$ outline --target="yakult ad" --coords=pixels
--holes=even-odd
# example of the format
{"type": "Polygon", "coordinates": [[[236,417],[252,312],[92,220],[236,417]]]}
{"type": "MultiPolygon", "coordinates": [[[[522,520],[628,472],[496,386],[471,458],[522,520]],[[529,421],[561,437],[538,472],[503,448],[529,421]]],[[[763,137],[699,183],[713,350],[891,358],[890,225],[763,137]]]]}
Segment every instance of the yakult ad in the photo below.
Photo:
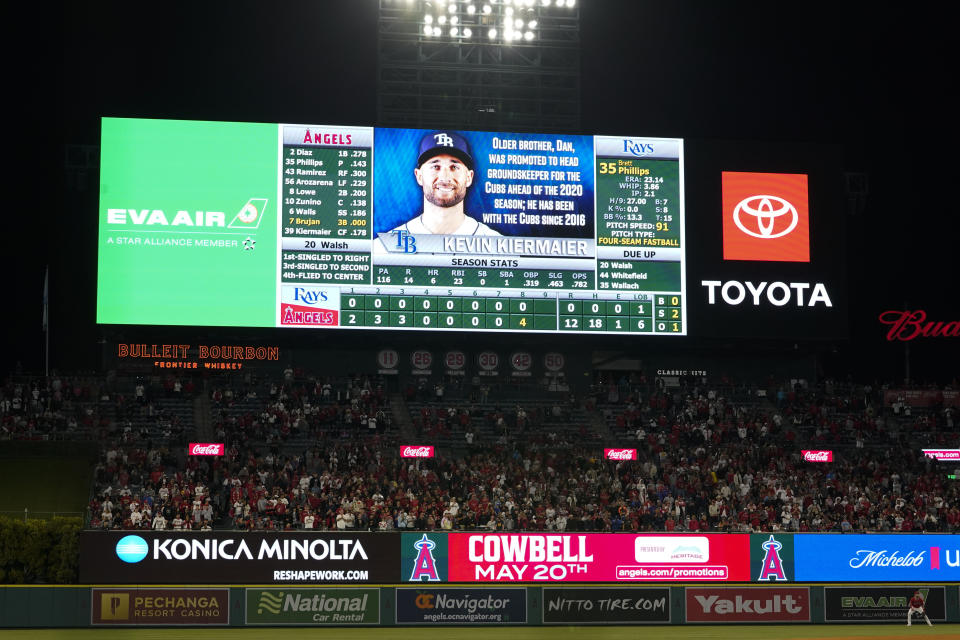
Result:
{"type": "Polygon", "coordinates": [[[658,535],[550,534],[520,533],[514,534],[452,533],[448,535],[449,555],[449,581],[454,582],[529,582],[698,581],[750,581],[749,535],[658,535]]]}

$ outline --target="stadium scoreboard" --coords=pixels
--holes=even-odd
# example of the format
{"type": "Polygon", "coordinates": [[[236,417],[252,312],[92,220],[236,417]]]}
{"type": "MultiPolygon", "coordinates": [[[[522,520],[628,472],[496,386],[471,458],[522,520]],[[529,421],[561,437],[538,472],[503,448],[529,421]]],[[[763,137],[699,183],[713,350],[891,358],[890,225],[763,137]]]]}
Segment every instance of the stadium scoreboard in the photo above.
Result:
{"type": "Polygon", "coordinates": [[[225,123],[104,118],[103,122],[98,285],[98,323],[541,332],[584,332],[686,335],[683,140],[645,137],[529,134],[317,125],[225,123]],[[418,160],[444,154],[456,156],[470,173],[458,182],[432,181],[419,173],[418,160]],[[443,213],[462,211],[463,223],[452,233],[432,234],[423,222],[430,201],[458,190],[454,204],[444,203],[443,213]]]}

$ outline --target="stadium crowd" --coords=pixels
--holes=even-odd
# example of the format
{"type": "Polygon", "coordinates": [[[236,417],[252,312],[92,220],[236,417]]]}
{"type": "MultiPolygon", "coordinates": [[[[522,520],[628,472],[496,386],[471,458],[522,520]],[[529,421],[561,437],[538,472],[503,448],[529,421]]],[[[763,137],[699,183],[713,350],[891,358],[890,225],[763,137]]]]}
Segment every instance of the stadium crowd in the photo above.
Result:
{"type": "Polygon", "coordinates": [[[192,380],[168,376],[151,381],[143,378],[120,379],[89,374],[72,376],[28,377],[10,376],[0,388],[0,439],[35,440],[107,439],[113,437],[128,443],[147,438],[178,439],[184,435],[188,422],[164,405],[164,400],[190,399],[198,392],[192,380]]]}
{"type": "Polygon", "coordinates": [[[400,458],[401,435],[384,426],[390,422],[383,385],[376,379],[357,376],[335,381],[290,374],[279,380],[256,384],[218,383],[211,394],[217,437],[227,444],[225,457],[185,457],[171,446],[118,440],[106,448],[97,467],[90,522],[92,528],[154,529],[489,530],[618,531],[960,531],[960,496],[940,465],[919,455],[917,443],[957,447],[953,407],[937,406],[923,410],[883,405],[879,388],[793,382],[763,389],[694,383],[668,388],[661,381],[625,376],[613,382],[599,378],[580,404],[610,428],[603,440],[638,449],[637,461],[603,460],[603,447],[570,433],[544,433],[523,409],[505,411],[442,394],[419,398],[429,403],[411,421],[420,436],[429,433],[417,418],[455,424],[472,436],[426,460],[400,458]],[[484,439],[470,429],[472,418],[486,421],[509,415],[508,426],[484,439]],[[833,463],[808,463],[800,457],[800,448],[834,449],[833,463]]]}

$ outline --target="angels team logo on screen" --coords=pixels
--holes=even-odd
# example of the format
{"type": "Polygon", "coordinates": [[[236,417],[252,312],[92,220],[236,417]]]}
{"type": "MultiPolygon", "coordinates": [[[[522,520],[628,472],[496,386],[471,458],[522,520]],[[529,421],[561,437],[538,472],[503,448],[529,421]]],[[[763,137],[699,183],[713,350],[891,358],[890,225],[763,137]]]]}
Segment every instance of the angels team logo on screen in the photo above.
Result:
{"type": "Polygon", "coordinates": [[[725,260],[809,262],[809,225],[808,178],[806,174],[792,174],[733,172],[722,172],[723,244],[723,256],[725,260]]]}

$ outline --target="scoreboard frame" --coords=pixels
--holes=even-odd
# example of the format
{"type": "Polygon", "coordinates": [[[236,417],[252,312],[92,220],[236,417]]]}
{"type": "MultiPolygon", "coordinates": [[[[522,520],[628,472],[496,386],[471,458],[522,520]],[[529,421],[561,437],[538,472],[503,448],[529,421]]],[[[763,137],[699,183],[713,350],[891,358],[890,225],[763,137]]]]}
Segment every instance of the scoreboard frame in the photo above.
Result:
{"type": "Polygon", "coordinates": [[[674,138],[454,131],[470,147],[476,176],[464,202],[467,214],[494,231],[489,237],[402,235],[397,225],[422,207],[423,192],[412,178],[416,145],[434,130],[280,123],[267,125],[104,118],[98,281],[98,323],[170,325],[656,335],[688,335],[683,140],[674,138]],[[244,148],[245,128],[255,126],[261,143],[275,126],[276,159],[265,158],[261,147],[244,148]],[[236,131],[230,152],[205,165],[204,153],[216,158],[218,137],[203,138],[207,128],[216,126],[223,135],[236,131]],[[221,180],[221,193],[200,205],[189,202],[208,180],[221,180]],[[196,159],[185,176],[170,160],[186,150],[196,159]],[[188,247],[211,247],[200,265],[188,247]],[[276,251],[266,276],[261,252],[276,251]],[[224,178],[236,166],[238,179],[232,188],[224,178]],[[229,292],[216,287],[228,277],[233,280],[229,292]],[[272,184],[274,202],[263,196],[266,184],[272,184]],[[155,157],[142,161],[143,148],[153,149],[155,157]],[[179,304],[172,302],[171,292],[184,295],[179,304]],[[211,310],[200,314],[199,300],[211,310]]]}

